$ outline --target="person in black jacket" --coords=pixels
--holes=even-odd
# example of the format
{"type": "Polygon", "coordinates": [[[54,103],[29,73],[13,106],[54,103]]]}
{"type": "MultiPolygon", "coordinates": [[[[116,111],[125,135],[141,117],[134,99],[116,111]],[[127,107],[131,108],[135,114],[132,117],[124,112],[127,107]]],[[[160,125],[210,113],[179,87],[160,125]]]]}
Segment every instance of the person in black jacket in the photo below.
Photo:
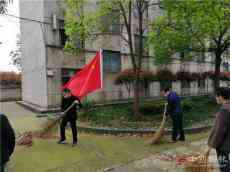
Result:
{"type": "Polygon", "coordinates": [[[176,142],[177,140],[181,141],[185,141],[185,136],[183,126],[183,115],[181,105],[181,99],[177,94],[176,92],[172,91],[168,88],[166,88],[161,92],[163,93],[166,98],[167,96],[167,102],[168,102],[166,115],[171,117],[173,126],[172,133],[172,142],[176,142]]]}
{"type": "Polygon", "coordinates": [[[67,124],[69,121],[72,130],[73,140],[73,146],[77,145],[77,140],[78,142],[77,135],[77,129],[76,125],[77,115],[77,107],[81,108],[82,106],[82,105],[79,98],[72,95],[71,91],[67,89],[64,89],[63,92],[63,96],[61,106],[62,115],[63,115],[62,121],[60,127],[60,135],[61,137],[58,143],[60,144],[64,144],[66,143],[65,130],[67,124]],[[63,112],[68,111],[65,113],[63,112]],[[69,108],[70,107],[72,108],[69,108]]]}
{"type": "Polygon", "coordinates": [[[9,161],[10,157],[14,151],[15,145],[15,134],[13,129],[10,124],[8,119],[5,115],[0,113],[0,166],[1,172],[4,172],[6,164],[9,161]]]}

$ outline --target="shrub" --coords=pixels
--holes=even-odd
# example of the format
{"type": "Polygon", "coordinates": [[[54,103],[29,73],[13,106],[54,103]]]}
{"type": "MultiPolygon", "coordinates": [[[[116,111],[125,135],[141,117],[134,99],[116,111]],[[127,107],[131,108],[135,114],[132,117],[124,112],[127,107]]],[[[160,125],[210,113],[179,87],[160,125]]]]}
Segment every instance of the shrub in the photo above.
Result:
{"type": "Polygon", "coordinates": [[[94,105],[95,105],[95,101],[93,99],[89,100],[91,99],[84,99],[82,103],[84,113],[86,113],[93,109],[94,105]]]}
{"type": "Polygon", "coordinates": [[[158,80],[160,80],[163,81],[161,80],[166,81],[176,81],[176,75],[173,74],[170,70],[166,69],[160,69],[162,70],[158,70],[156,74],[157,81],[158,80]]]}
{"type": "MultiPolygon", "coordinates": [[[[124,70],[118,74],[115,80],[115,84],[118,84],[116,85],[122,84],[133,83],[135,79],[135,73],[133,69],[128,69],[124,70]]],[[[156,80],[156,78],[154,74],[152,73],[154,72],[142,70],[140,72],[140,80],[142,83],[147,82],[152,82],[152,81],[156,80]]]]}
{"type": "Polygon", "coordinates": [[[4,84],[20,84],[21,82],[21,74],[18,74],[14,72],[1,72],[0,75],[0,82],[4,84]]]}
{"type": "Polygon", "coordinates": [[[182,81],[189,81],[187,82],[195,81],[201,79],[202,79],[202,75],[198,73],[192,73],[185,71],[179,71],[178,73],[177,71],[176,77],[177,75],[177,80],[182,81]]]}

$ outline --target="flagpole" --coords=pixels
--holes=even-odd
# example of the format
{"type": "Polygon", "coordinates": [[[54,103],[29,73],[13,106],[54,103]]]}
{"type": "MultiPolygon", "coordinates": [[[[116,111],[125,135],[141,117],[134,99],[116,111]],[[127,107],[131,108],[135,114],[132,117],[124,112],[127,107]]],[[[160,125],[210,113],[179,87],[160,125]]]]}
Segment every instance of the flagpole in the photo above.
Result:
{"type": "Polygon", "coordinates": [[[102,52],[103,54],[103,49],[100,48],[99,52],[100,50],[100,63],[101,67],[100,65],[101,75],[101,89],[103,89],[103,57],[102,52]]]}

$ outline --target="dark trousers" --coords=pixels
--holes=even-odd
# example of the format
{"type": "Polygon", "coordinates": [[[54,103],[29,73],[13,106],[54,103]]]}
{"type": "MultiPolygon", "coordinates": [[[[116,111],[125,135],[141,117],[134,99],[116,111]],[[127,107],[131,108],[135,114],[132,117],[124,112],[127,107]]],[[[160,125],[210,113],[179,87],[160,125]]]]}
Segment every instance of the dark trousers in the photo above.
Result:
{"type": "Polygon", "coordinates": [[[2,164],[0,164],[0,172],[4,172],[4,165],[2,164]]]}
{"type": "Polygon", "coordinates": [[[220,169],[221,172],[230,172],[230,160],[229,162],[230,158],[230,152],[226,152],[217,150],[216,153],[217,151],[217,157],[220,169]]]}
{"type": "Polygon", "coordinates": [[[183,115],[181,114],[173,114],[175,115],[171,115],[172,122],[173,126],[172,131],[172,140],[175,141],[178,139],[183,141],[184,139],[185,141],[185,136],[183,126],[183,115]]]}
{"type": "Polygon", "coordinates": [[[62,140],[66,140],[65,131],[66,126],[69,121],[72,130],[73,142],[77,142],[77,131],[76,122],[76,118],[72,118],[64,117],[61,122],[60,129],[61,140],[64,141],[62,140]]]}
{"type": "Polygon", "coordinates": [[[5,172],[5,163],[1,164],[3,163],[0,163],[0,172],[5,172]]]}

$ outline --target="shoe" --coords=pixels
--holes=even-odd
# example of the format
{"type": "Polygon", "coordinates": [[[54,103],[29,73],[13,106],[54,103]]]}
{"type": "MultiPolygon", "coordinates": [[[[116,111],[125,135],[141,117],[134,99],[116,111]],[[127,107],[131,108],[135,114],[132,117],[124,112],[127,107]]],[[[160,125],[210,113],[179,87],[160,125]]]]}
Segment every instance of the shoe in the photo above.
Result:
{"type": "Polygon", "coordinates": [[[77,142],[73,142],[72,144],[72,148],[73,147],[77,146],[77,142]]]}
{"type": "Polygon", "coordinates": [[[61,140],[56,143],[60,144],[64,144],[68,143],[64,140],[61,140]]]}

